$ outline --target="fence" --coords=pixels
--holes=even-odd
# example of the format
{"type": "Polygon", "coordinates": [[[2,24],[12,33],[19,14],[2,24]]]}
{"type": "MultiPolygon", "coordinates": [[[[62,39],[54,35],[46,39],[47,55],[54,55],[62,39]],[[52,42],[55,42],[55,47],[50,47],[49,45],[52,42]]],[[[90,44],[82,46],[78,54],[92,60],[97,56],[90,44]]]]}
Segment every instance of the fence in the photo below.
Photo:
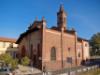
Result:
{"type": "MultiPolygon", "coordinates": [[[[42,73],[42,74],[37,74],[37,75],[78,75],[79,73],[86,72],[86,71],[90,71],[90,70],[97,70],[100,67],[98,65],[90,66],[89,67],[78,67],[79,68],[63,69],[63,70],[59,70],[59,71],[52,71],[50,72],[49,70],[48,72],[45,73],[42,73]]],[[[36,74],[35,75],[36,75],[36,74]]]]}

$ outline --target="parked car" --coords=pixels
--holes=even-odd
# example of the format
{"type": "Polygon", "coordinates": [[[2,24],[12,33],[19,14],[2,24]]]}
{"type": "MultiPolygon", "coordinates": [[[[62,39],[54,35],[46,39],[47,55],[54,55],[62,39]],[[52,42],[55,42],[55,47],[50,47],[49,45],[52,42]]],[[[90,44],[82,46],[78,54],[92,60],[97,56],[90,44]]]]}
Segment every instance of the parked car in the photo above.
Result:
{"type": "Polygon", "coordinates": [[[0,75],[12,75],[11,70],[8,68],[1,68],[0,71],[0,75]]]}

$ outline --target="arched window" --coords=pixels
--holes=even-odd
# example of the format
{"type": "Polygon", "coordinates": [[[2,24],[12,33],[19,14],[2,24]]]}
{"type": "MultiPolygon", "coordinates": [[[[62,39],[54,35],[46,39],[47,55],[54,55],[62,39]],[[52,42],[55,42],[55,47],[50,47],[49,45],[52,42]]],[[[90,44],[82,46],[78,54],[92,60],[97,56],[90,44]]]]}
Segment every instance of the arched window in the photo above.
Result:
{"type": "Polygon", "coordinates": [[[21,55],[23,58],[26,54],[26,50],[25,46],[22,46],[21,55]]]}
{"type": "Polygon", "coordinates": [[[12,42],[9,46],[9,48],[13,48],[13,44],[12,42]]]}
{"type": "Polygon", "coordinates": [[[78,57],[80,57],[80,51],[78,54],[78,57]]]}
{"type": "Polygon", "coordinates": [[[53,47],[51,49],[51,60],[54,61],[56,60],[56,49],[57,48],[53,47]]]}
{"type": "Polygon", "coordinates": [[[85,44],[85,47],[87,47],[87,44],[85,44]]]}
{"type": "Polygon", "coordinates": [[[68,52],[72,51],[71,50],[70,46],[68,49],[68,52]]]}

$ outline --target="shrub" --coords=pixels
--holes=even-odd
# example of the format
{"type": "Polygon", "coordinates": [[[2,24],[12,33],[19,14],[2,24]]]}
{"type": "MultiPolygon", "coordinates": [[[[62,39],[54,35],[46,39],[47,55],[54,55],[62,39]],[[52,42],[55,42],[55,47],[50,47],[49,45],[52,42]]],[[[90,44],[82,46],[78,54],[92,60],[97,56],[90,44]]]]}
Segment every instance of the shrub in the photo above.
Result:
{"type": "Polygon", "coordinates": [[[21,63],[21,64],[25,66],[29,65],[30,59],[26,56],[22,58],[21,63]]]}

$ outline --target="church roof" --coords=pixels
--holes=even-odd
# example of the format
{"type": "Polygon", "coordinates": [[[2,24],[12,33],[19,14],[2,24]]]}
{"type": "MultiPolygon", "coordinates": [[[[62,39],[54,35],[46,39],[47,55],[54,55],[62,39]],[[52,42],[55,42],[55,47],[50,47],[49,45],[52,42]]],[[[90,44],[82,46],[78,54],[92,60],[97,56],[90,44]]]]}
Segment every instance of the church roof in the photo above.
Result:
{"type": "Polygon", "coordinates": [[[60,6],[60,10],[58,11],[64,11],[64,8],[62,4],[60,6]]]}
{"type": "Polygon", "coordinates": [[[78,41],[82,41],[83,40],[88,42],[89,40],[79,37],[77,39],[78,41]]]}
{"type": "Polygon", "coordinates": [[[18,40],[16,42],[17,44],[21,42],[22,39],[30,33],[33,32],[38,31],[41,27],[42,29],[42,25],[45,20],[44,17],[43,17],[41,21],[36,20],[32,23],[34,24],[31,24],[28,28],[28,30],[27,30],[19,36],[18,40]]]}
{"type": "MultiPolygon", "coordinates": [[[[74,29],[68,30],[68,29],[63,32],[68,33],[73,35],[74,34],[75,34],[76,31],[74,29]]],[[[61,32],[62,31],[59,31],[58,27],[53,26],[51,29],[61,32]]]]}
{"type": "Polygon", "coordinates": [[[27,32],[22,33],[16,42],[17,44],[21,42],[22,39],[30,33],[36,31],[40,30],[39,29],[38,27],[34,27],[33,29],[29,29],[25,31],[27,32]]]}
{"type": "MultiPolygon", "coordinates": [[[[75,31],[76,33],[75,29],[71,28],[73,29],[69,30],[68,29],[63,32],[70,34],[75,35],[75,31]]],[[[84,40],[85,41],[90,41],[84,38],[78,37],[77,36],[77,40],[80,41],[84,40]]],[[[51,29],[55,30],[60,32],[57,27],[53,26],[51,29]]]]}

